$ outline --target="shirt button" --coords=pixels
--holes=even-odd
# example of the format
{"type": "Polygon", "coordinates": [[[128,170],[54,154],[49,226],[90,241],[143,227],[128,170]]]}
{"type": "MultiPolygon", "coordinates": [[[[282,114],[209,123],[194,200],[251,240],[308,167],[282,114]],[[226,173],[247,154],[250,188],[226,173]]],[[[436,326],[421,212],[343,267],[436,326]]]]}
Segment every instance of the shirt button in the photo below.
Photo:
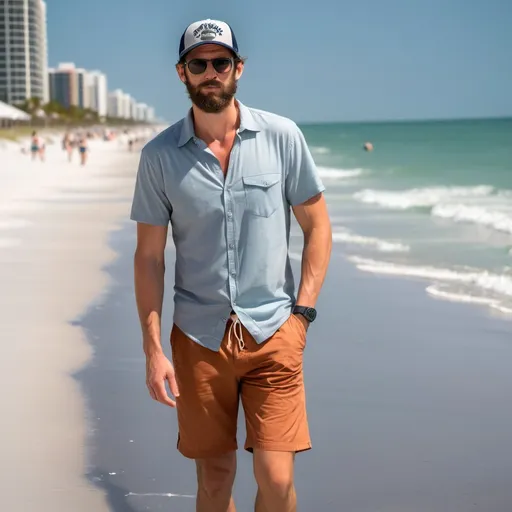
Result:
{"type": "Polygon", "coordinates": [[[231,219],[233,215],[231,211],[228,211],[227,215],[229,219],[231,219]]]}
{"type": "Polygon", "coordinates": [[[236,272],[234,271],[231,272],[232,277],[235,277],[236,276],[236,272]]]}
{"type": "Polygon", "coordinates": [[[229,244],[229,249],[234,249],[234,244],[232,243],[229,244]]]}

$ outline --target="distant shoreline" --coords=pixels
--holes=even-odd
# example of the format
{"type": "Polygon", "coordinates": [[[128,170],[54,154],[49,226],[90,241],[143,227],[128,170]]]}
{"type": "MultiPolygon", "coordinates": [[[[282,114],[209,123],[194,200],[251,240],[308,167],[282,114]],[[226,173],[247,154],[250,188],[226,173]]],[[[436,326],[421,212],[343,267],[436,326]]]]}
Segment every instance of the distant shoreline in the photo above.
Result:
{"type": "Polygon", "coordinates": [[[304,126],[339,125],[365,125],[406,124],[422,124],[426,123],[439,124],[473,122],[502,122],[512,121],[512,115],[508,116],[486,117],[449,118],[414,119],[378,120],[366,120],[328,121],[297,121],[297,125],[304,126]]]}

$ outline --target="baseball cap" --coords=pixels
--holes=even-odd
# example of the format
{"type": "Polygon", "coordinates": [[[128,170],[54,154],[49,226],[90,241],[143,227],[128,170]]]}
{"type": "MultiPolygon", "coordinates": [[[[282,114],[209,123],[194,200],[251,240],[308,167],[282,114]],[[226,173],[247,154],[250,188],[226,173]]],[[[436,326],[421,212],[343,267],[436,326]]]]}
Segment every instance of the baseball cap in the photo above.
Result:
{"type": "Polygon", "coordinates": [[[231,28],[226,22],[215,20],[208,19],[195,22],[189,25],[181,37],[179,49],[179,57],[180,59],[187,53],[193,49],[204,44],[216,44],[230,49],[240,58],[237,41],[231,28]]]}

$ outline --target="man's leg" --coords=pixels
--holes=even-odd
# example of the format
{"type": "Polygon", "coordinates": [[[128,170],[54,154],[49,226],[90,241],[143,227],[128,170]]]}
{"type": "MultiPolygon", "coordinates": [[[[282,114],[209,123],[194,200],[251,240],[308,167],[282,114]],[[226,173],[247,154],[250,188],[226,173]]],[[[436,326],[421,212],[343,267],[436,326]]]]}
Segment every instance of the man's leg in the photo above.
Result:
{"type": "Polygon", "coordinates": [[[213,458],[203,459],[196,460],[198,487],[196,510],[198,512],[235,512],[235,506],[232,497],[232,488],[234,481],[236,470],[236,452],[231,452],[225,455],[213,458]]]}
{"type": "Polygon", "coordinates": [[[253,461],[254,472],[258,487],[258,491],[256,499],[255,512],[295,512],[297,504],[293,479],[294,467],[294,453],[288,452],[267,451],[255,449],[253,461]]]}
{"type": "Polygon", "coordinates": [[[233,359],[226,339],[217,353],[199,345],[190,339],[178,328],[174,326],[171,335],[172,357],[180,394],[176,399],[179,433],[177,446],[180,453],[196,462],[198,486],[196,511],[201,512],[234,512],[235,508],[231,496],[231,492],[235,476],[237,443],[236,436],[239,398],[238,383],[233,366],[233,359]]]}
{"type": "Polygon", "coordinates": [[[270,339],[259,346],[244,328],[244,348],[240,357],[243,362],[239,372],[244,372],[241,378],[241,395],[245,414],[247,434],[245,449],[254,453],[254,471],[258,486],[258,493],[256,507],[256,512],[296,512],[296,502],[293,475],[295,453],[307,450],[311,448],[306,409],[305,391],[303,377],[303,356],[306,340],[306,333],[300,321],[292,315],[270,339]]]}

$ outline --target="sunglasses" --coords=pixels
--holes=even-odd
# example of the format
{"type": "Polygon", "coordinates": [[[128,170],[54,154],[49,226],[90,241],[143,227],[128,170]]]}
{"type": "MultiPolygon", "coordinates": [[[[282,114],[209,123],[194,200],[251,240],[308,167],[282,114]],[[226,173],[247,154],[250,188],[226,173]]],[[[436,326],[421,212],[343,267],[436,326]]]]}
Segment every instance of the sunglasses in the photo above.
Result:
{"type": "Polygon", "coordinates": [[[206,70],[209,62],[211,62],[216,72],[220,74],[230,71],[234,63],[234,59],[226,57],[222,58],[206,59],[196,58],[184,63],[192,74],[197,75],[204,73],[206,70]]]}

